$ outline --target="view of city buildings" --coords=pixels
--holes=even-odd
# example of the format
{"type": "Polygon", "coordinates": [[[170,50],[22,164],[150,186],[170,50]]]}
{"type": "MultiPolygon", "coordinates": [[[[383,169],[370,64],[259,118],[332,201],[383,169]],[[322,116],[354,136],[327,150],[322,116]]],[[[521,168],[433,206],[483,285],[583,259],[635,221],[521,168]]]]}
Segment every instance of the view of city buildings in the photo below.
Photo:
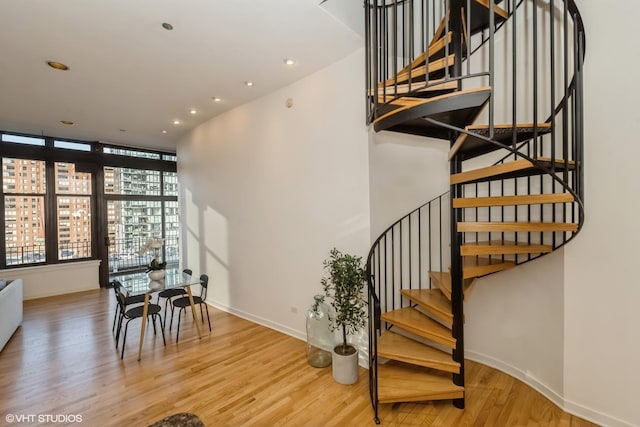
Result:
{"type": "Polygon", "coordinates": [[[162,172],[158,171],[105,167],[105,193],[109,198],[107,202],[107,213],[109,244],[109,261],[110,273],[146,265],[151,261],[153,254],[138,252],[149,238],[164,237],[165,243],[159,261],[166,261],[170,263],[178,263],[178,201],[156,200],[149,200],[149,196],[177,196],[177,173],[162,172]],[[118,195],[128,197],[118,199],[118,195]]]}
{"type": "Polygon", "coordinates": [[[3,179],[6,260],[8,265],[26,262],[38,262],[45,259],[45,214],[44,203],[46,190],[45,171],[45,161],[10,159],[4,158],[2,163],[3,179]]]}
{"type": "MultiPolygon", "coordinates": [[[[57,247],[57,259],[61,260],[92,257],[92,219],[94,199],[92,192],[92,173],[78,172],[73,163],[54,162],[55,180],[55,200],[47,199],[46,162],[37,160],[2,158],[5,231],[5,257],[7,266],[52,261],[47,259],[46,240],[52,230],[45,230],[47,206],[55,206],[57,247]]],[[[109,272],[142,268],[151,260],[152,254],[138,254],[139,250],[150,237],[165,237],[165,243],[161,255],[161,262],[178,263],[179,206],[176,200],[178,194],[177,173],[112,167],[104,167],[104,190],[106,201],[107,232],[109,239],[109,272]]]]}
{"type": "MultiPolygon", "coordinates": [[[[3,158],[3,179],[5,230],[5,245],[7,265],[22,264],[46,261],[45,205],[46,185],[46,168],[45,161],[3,158]]],[[[91,200],[92,187],[90,174],[76,172],[73,164],[58,162],[55,165],[55,190],[57,223],[58,259],[66,259],[91,257],[91,200]]]]}

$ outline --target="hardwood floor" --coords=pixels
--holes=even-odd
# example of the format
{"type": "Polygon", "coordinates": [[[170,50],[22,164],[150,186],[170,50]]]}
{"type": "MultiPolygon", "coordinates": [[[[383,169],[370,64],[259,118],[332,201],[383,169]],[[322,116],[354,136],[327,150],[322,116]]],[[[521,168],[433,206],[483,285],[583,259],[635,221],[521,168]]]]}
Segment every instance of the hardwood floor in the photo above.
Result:
{"type": "MultiPolygon", "coordinates": [[[[164,348],[160,336],[154,337],[152,330],[146,335],[141,363],[136,360],[140,321],[131,321],[124,361],[120,360],[111,329],[115,301],[112,292],[104,289],[25,302],[23,323],[0,355],[0,415],[82,415],[82,422],[67,425],[104,426],[144,426],[176,412],[193,412],[208,426],[373,426],[373,413],[369,399],[367,370],[361,368],[359,383],[352,386],[339,385],[332,380],[330,368],[320,369],[310,367],[305,361],[305,343],[301,341],[210,307],[213,332],[203,327],[204,338],[199,341],[190,316],[184,321],[179,343],[175,344],[175,326],[164,348]]],[[[589,423],[563,412],[536,391],[507,375],[482,365],[467,361],[467,408],[463,411],[454,408],[450,402],[383,405],[379,413],[383,426],[594,426],[589,423]]],[[[37,425],[37,423],[16,423],[16,425],[37,425]]],[[[58,422],[49,425],[62,426],[66,423],[58,422]]]]}

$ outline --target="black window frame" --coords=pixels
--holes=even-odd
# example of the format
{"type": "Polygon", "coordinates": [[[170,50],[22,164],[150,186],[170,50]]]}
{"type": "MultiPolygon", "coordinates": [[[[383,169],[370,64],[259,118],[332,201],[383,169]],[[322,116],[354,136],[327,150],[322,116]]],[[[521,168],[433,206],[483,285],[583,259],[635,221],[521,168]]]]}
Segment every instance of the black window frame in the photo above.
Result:
{"type": "MultiPolygon", "coordinates": [[[[92,260],[102,260],[100,268],[100,284],[106,286],[108,282],[106,215],[106,201],[109,197],[104,194],[104,166],[115,167],[156,170],[160,172],[161,180],[160,184],[161,196],[149,196],[150,199],[178,201],[178,196],[164,196],[163,172],[177,172],[177,161],[163,160],[169,156],[175,159],[176,153],[172,151],[165,151],[105,143],[96,141],[85,141],[58,137],[37,135],[0,130],[0,158],[9,158],[45,161],[46,173],[45,218],[45,239],[46,261],[13,265],[6,265],[6,243],[5,228],[0,226],[0,270],[92,260]],[[55,182],[55,162],[74,163],[78,172],[90,172],[92,176],[91,212],[92,216],[91,229],[91,257],[86,258],[58,260],[57,218],[55,182]],[[2,141],[4,134],[34,138],[42,138],[45,142],[44,146],[2,141]],[[104,153],[106,147],[118,150],[131,150],[137,152],[146,152],[159,156],[156,159],[104,153]],[[55,141],[64,141],[72,143],[88,145],[92,148],[88,151],[54,147],[55,141]]],[[[0,197],[0,221],[5,224],[5,192],[2,186],[2,197],[0,197]]],[[[0,176],[0,184],[4,184],[4,176],[0,176]]]]}

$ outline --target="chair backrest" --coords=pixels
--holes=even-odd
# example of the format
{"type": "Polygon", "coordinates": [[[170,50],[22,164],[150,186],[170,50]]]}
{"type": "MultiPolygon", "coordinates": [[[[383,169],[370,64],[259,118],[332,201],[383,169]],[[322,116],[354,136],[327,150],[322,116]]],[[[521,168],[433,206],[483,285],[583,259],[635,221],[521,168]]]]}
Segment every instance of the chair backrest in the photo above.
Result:
{"type": "Polygon", "coordinates": [[[206,298],[208,286],[209,278],[207,274],[201,274],[200,276],[201,294],[200,296],[204,301],[206,298]]]}
{"type": "Polygon", "coordinates": [[[119,304],[120,308],[123,312],[126,308],[127,303],[126,301],[126,297],[123,291],[123,287],[120,282],[116,281],[114,283],[114,289],[116,296],[117,303],[119,304]]]}
{"type": "Polygon", "coordinates": [[[122,285],[120,281],[116,280],[114,280],[110,282],[114,290],[114,293],[116,297],[116,301],[118,297],[118,289],[122,289],[122,285]]]}
{"type": "Polygon", "coordinates": [[[192,276],[193,273],[191,269],[187,268],[186,267],[183,271],[183,273],[188,274],[190,276],[192,276]]]}

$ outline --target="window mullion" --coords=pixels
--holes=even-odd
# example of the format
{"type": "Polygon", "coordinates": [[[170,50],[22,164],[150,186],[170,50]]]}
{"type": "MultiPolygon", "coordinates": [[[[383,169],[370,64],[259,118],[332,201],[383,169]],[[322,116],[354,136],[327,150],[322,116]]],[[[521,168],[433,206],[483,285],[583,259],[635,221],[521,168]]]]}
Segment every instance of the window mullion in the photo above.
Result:
{"type": "Polygon", "coordinates": [[[46,162],[46,182],[45,205],[45,238],[46,258],[48,263],[55,263],[59,261],[58,248],[58,238],[57,197],[55,185],[55,162],[50,160],[46,162]]]}

